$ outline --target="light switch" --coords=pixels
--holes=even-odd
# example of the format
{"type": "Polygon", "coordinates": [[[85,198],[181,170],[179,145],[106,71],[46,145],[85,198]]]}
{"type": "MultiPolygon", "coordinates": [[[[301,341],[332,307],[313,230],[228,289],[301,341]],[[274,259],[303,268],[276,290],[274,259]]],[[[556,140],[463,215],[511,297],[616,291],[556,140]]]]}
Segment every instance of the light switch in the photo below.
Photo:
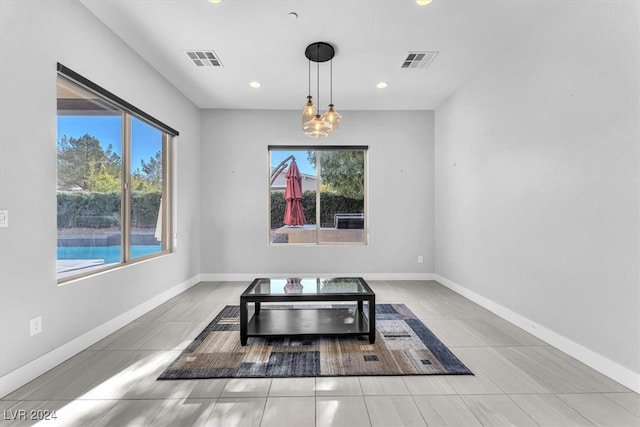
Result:
{"type": "Polygon", "coordinates": [[[8,210],[0,210],[0,228],[4,228],[8,227],[8,210]]]}

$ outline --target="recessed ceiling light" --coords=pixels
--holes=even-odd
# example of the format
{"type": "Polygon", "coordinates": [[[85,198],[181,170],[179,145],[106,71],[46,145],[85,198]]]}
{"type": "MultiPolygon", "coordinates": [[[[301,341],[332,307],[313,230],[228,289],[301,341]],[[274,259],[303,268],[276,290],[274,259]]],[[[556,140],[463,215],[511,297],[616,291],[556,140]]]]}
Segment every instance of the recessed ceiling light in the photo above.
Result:
{"type": "Polygon", "coordinates": [[[249,83],[249,86],[253,88],[260,88],[261,86],[261,84],[260,83],[256,81],[253,81],[249,83]]]}
{"type": "Polygon", "coordinates": [[[388,83],[386,82],[380,82],[376,84],[376,88],[380,89],[384,89],[384,88],[388,87],[388,83]]]}
{"type": "Polygon", "coordinates": [[[295,12],[289,12],[288,15],[289,18],[293,21],[297,20],[298,18],[298,14],[295,12]]]}
{"type": "Polygon", "coordinates": [[[221,3],[222,0],[208,0],[209,2],[214,4],[221,3]]]}
{"type": "Polygon", "coordinates": [[[433,0],[416,0],[416,4],[420,6],[424,6],[429,4],[432,3],[433,0]]]}

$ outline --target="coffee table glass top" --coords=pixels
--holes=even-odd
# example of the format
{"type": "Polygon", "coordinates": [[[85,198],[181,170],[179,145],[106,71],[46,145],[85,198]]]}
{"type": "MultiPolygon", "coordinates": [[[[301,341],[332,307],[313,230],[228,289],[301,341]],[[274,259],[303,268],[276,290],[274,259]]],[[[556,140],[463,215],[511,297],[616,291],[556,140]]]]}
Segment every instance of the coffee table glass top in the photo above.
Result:
{"type": "Polygon", "coordinates": [[[300,278],[278,279],[264,278],[256,279],[248,289],[244,293],[244,295],[320,295],[343,294],[371,294],[373,292],[362,278],[349,277],[347,278],[300,278]]]}

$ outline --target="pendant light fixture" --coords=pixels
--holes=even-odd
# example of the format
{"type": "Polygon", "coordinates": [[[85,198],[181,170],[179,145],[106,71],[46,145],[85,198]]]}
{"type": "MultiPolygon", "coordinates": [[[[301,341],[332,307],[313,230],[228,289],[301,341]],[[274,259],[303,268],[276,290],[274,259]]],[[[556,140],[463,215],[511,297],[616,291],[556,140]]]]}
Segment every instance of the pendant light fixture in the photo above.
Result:
{"type": "Polygon", "coordinates": [[[335,111],[332,101],[332,60],[335,55],[335,50],[330,44],[323,42],[315,42],[306,47],[305,55],[309,62],[309,94],[307,97],[307,102],[303,110],[302,121],[302,129],[305,135],[315,138],[322,138],[327,136],[339,126],[342,117],[335,111]],[[330,101],[329,108],[322,116],[313,104],[311,93],[311,62],[316,62],[316,102],[319,104],[320,63],[330,61],[330,101]]]}
{"type": "Polygon", "coordinates": [[[314,119],[315,115],[317,114],[316,109],[312,101],[311,90],[311,62],[309,59],[309,94],[307,97],[307,102],[303,109],[302,116],[302,122],[303,130],[306,133],[305,125],[309,122],[314,119]]]}
{"type": "Polygon", "coordinates": [[[329,108],[322,116],[323,121],[331,127],[331,131],[336,130],[339,126],[342,118],[340,114],[334,110],[334,105],[332,99],[332,60],[330,63],[330,101],[329,108]]]}

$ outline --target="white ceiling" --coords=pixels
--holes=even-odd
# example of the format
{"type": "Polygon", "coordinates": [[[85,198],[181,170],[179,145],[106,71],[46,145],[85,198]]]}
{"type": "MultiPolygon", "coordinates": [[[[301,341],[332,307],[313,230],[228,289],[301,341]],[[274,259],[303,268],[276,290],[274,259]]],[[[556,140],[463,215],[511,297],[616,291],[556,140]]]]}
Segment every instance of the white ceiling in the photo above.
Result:
{"type": "MultiPolygon", "coordinates": [[[[511,46],[538,20],[553,9],[552,1],[504,0],[436,0],[428,6],[417,6],[414,0],[308,0],[304,1],[226,0],[214,5],[206,0],[80,0],[84,5],[195,104],[201,108],[252,109],[302,109],[308,93],[308,62],[304,55],[305,47],[315,41],[329,42],[337,49],[333,63],[333,100],[337,110],[393,110],[434,109],[480,69],[503,51],[511,46]],[[400,65],[409,51],[439,51],[438,55],[427,69],[401,69],[400,65]],[[224,67],[196,67],[185,54],[186,50],[214,50],[221,60],[224,67]],[[374,87],[379,80],[389,82],[388,88],[381,90],[374,87]],[[262,84],[261,89],[252,89],[248,84],[255,80],[262,84]],[[297,12],[298,19],[289,18],[289,12],[297,12]]],[[[328,83],[321,81],[320,105],[328,105],[328,83]]],[[[322,64],[321,79],[329,76],[329,64],[322,64]]],[[[316,98],[315,82],[311,94],[316,98]]]]}

